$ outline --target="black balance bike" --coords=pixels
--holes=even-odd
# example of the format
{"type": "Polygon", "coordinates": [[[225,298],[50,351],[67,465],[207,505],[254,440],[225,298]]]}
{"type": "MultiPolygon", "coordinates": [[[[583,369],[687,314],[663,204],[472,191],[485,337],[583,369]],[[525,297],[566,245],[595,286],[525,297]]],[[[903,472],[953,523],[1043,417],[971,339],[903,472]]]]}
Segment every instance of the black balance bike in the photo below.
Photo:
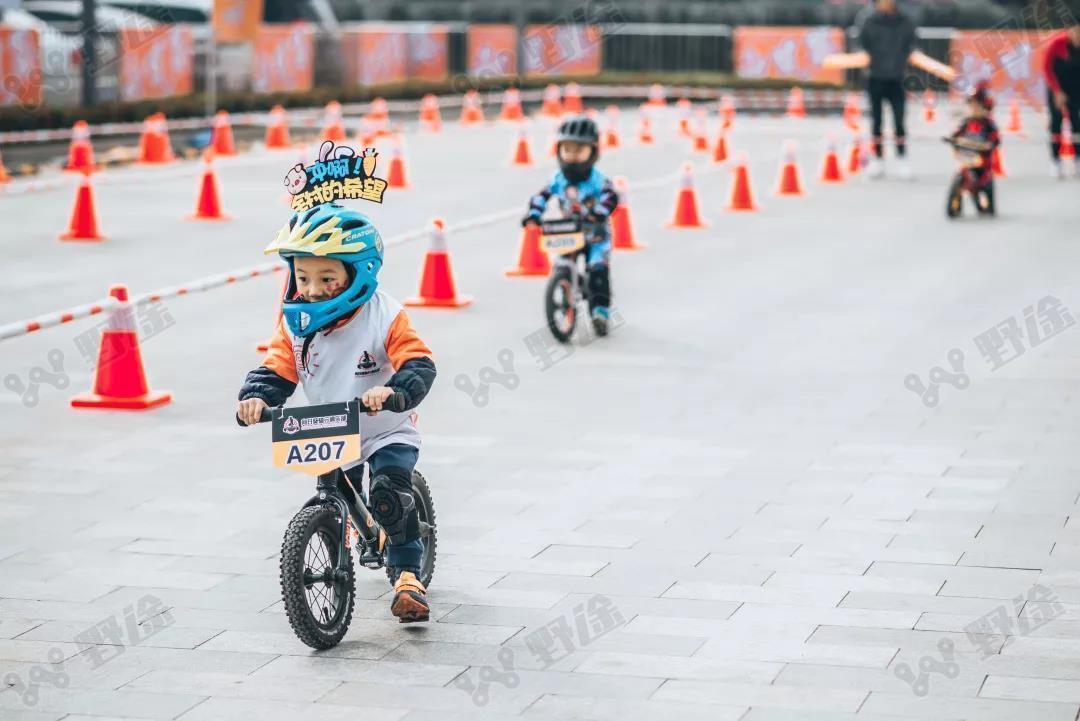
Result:
{"type": "MultiPolygon", "coordinates": [[[[369,410],[357,399],[349,402],[302,407],[276,407],[264,409],[259,422],[272,422],[274,465],[316,476],[316,492],[293,517],[286,529],[280,555],[280,579],[283,603],[291,626],[299,640],[315,649],[331,649],[345,637],[351,620],[355,602],[355,583],[352,553],[355,549],[359,565],[369,569],[386,568],[387,535],[371,514],[367,490],[354,486],[340,467],[360,458],[359,415],[369,410]]],[[[434,507],[428,483],[419,472],[413,471],[412,488],[424,549],[418,578],[427,588],[433,576],[437,544],[434,507]]],[[[397,392],[384,403],[384,410],[404,412],[405,399],[397,392]]]]}
{"type": "Polygon", "coordinates": [[[577,215],[562,219],[541,221],[540,247],[555,257],[545,290],[545,314],[549,329],[556,340],[562,343],[570,343],[579,313],[588,318],[590,293],[585,270],[587,239],[599,236],[604,230],[604,222],[589,223],[577,215]]]}

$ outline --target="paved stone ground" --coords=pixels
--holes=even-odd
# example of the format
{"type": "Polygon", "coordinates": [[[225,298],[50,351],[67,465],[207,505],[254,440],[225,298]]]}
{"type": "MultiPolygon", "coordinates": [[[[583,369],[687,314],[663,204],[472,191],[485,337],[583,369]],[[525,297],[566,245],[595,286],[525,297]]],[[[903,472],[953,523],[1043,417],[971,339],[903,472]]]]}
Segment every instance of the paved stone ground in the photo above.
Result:
{"type": "MultiPolygon", "coordinates": [[[[915,182],[811,184],[807,200],[769,198],[783,138],[795,138],[808,177],[836,120],[739,119],[731,146],[748,153],[764,213],[724,215],[729,176],[698,155],[698,185],[709,230],[664,230],[675,183],[631,193],[632,211],[645,252],[617,255],[613,280],[625,326],[544,370],[529,353],[525,340],[543,327],[540,281],[503,278],[516,253],[518,226],[507,222],[451,236],[458,285],[477,299],[469,310],[412,314],[437,355],[441,377],[422,409],[422,469],[433,483],[441,549],[432,590],[433,623],[405,628],[392,621],[382,572],[360,575],[355,620],[344,644],[317,654],[295,640],[281,611],[276,565],[281,533],[312,484],[271,467],[266,429],[240,431],[231,420],[236,390],[270,324],[280,279],[269,278],[165,302],[174,324],[142,345],[152,385],[176,393],[171,406],[139,415],[71,411],[67,399],[90,386],[91,372],[74,345],[86,322],[3,343],[2,373],[26,377],[52,347],[63,350],[70,388],[42,387],[34,408],[6,389],[0,399],[0,670],[6,687],[36,681],[36,698],[13,687],[0,692],[0,718],[15,721],[138,719],[564,719],[734,720],[1075,719],[1080,711],[1080,536],[1071,516],[1080,493],[1077,394],[1080,329],[1032,344],[1023,311],[1051,295],[1075,311],[1079,182],[1048,179],[1042,133],[1008,141],[998,220],[947,222],[942,211],[952,161],[935,138],[947,127],[916,124],[915,182]],[[513,392],[495,384],[484,408],[454,387],[455,375],[476,375],[510,348],[521,384],[513,392]],[[940,386],[940,404],[930,408],[903,385],[910,372],[923,379],[960,348],[970,387],[940,386]],[[981,356],[974,338],[1011,318],[1024,330],[1022,354],[997,370],[981,356]],[[570,633],[550,665],[525,640],[562,619],[570,633]],[[601,635],[577,616],[602,594],[625,623],[601,635]],[[160,598],[173,622],[140,609],[137,645],[124,616],[149,594],[160,598]],[[112,618],[112,643],[81,649],[74,637],[112,618]],[[68,684],[40,673],[61,660],[68,684]]],[[[140,182],[100,184],[98,201],[107,244],[57,243],[71,197],[64,191],[4,198],[5,322],[100,297],[109,283],[125,280],[135,293],[253,263],[285,215],[279,197],[286,156],[251,155],[219,164],[229,225],[186,223],[197,167],[187,164],[140,182]]],[[[436,213],[454,222],[523,203],[550,169],[507,169],[513,129],[496,127],[409,138],[413,187],[371,210],[388,237],[420,226],[436,213]]],[[[664,122],[658,146],[612,151],[602,165],[637,182],[674,172],[687,153],[664,122]]],[[[400,298],[414,291],[423,242],[391,248],[383,286],[400,298]]]]}

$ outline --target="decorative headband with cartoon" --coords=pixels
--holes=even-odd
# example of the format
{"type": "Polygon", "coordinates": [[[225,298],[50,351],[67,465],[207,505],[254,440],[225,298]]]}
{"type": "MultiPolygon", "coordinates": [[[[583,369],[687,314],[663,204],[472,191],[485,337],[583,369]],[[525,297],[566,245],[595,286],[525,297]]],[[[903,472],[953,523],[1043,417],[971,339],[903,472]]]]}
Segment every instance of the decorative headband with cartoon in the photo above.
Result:
{"type": "Polygon", "coordinates": [[[328,139],[322,143],[317,160],[308,166],[298,163],[289,170],[284,181],[285,187],[292,196],[291,206],[294,211],[307,210],[319,204],[332,202],[339,199],[362,199],[381,203],[388,181],[374,176],[376,161],[378,154],[374,147],[365,148],[358,157],[352,147],[336,145],[328,139]]]}

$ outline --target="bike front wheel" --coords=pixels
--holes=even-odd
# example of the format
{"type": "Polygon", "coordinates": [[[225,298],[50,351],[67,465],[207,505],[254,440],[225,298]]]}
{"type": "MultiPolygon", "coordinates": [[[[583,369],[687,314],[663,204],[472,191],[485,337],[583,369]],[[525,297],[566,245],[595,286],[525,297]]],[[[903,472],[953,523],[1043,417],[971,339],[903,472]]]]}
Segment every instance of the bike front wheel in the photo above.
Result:
{"type": "Polygon", "coordinates": [[[280,576],[283,602],[290,623],[297,637],[305,644],[316,649],[329,649],[339,644],[347,632],[353,612],[355,599],[355,580],[350,550],[345,549],[348,562],[345,569],[336,568],[342,536],[341,519],[336,509],[328,505],[306,507],[295,515],[287,528],[281,549],[280,576]]]}
{"type": "Polygon", "coordinates": [[[545,292],[545,314],[549,328],[556,340],[562,343],[568,343],[572,336],[576,322],[576,308],[573,277],[573,270],[565,266],[557,266],[553,270],[548,280],[545,292]]]}
{"type": "Polygon", "coordinates": [[[956,178],[950,186],[946,209],[947,217],[952,218],[956,218],[962,213],[963,203],[963,176],[956,178]]]}

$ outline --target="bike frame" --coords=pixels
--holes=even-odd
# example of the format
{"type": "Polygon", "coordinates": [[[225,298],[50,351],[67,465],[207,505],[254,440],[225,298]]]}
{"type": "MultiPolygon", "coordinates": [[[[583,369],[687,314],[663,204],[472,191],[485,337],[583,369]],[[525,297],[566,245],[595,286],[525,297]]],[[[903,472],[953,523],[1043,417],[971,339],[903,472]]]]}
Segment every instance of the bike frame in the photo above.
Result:
{"type": "Polygon", "coordinates": [[[557,256],[552,263],[552,273],[559,267],[567,267],[571,269],[571,276],[573,296],[573,301],[575,305],[588,301],[586,294],[582,290],[582,279],[587,271],[587,259],[583,268],[580,258],[587,258],[589,244],[595,242],[596,238],[601,237],[606,226],[606,221],[595,223],[582,223],[582,230],[587,234],[588,238],[584,247],[574,253],[557,256]]]}
{"type": "MultiPolygon", "coordinates": [[[[301,508],[320,505],[330,502],[336,507],[342,519],[338,558],[335,570],[346,569],[349,565],[348,554],[348,524],[347,519],[351,517],[360,535],[362,548],[377,544],[381,529],[368,508],[365,500],[352,484],[340,467],[317,477],[316,492],[301,508]],[[344,486],[352,491],[353,498],[346,497],[339,491],[339,478],[344,486]]],[[[364,553],[360,552],[361,564],[367,566],[363,562],[364,553]]]]}

